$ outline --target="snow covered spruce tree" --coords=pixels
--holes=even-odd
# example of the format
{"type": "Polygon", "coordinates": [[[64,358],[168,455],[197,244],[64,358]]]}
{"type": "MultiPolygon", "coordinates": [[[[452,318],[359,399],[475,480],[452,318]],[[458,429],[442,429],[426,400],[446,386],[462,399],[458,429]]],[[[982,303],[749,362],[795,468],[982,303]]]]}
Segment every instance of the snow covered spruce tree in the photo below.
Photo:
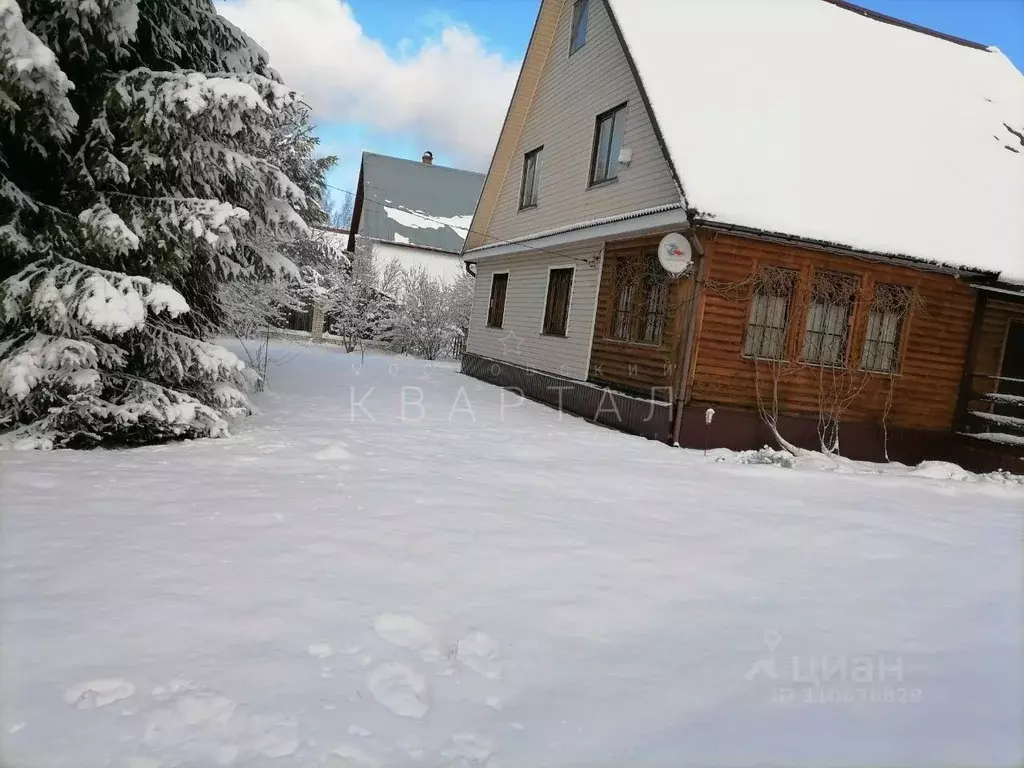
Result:
{"type": "MultiPolygon", "coordinates": [[[[289,270],[285,273],[265,270],[233,276],[222,284],[219,294],[221,312],[219,326],[222,333],[236,339],[243,351],[246,364],[258,377],[256,389],[262,390],[268,375],[272,327],[281,325],[290,310],[301,310],[308,305],[309,288],[306,284],[307,267],[331,262],[342,257],[340,244],[327,238],[322,230],[311,229],[306,233],[287,242],[275,244],[289,262],[289,270]]],[[[273,144],[272,160],[306,192],[306,205],[297,211],[310,227],[326,224],[331,218],[324,193],[326,172],[337,162],[336,156],[318,156],[316,152],[319,142],[308,119],[304,112],[296,124],[281,126],[273,144]]]]}
{"type": "Polygon", "coordinates": [[[246,370],[235,355],[207,340],[219,320],[218,287],[227,277],[294,270],[277,245],[308,230],[302,216],[320,196],[314,176],[290,178],[303,164],[280,151],[292,128],[303,124],[305,107],[268,66],[266,53],[218,14],[207,0],[0,0],[0,428],[5,441],[49,447],[145,443],[177,438],[225,435],[228,417],[249,412],[246,370]]]}

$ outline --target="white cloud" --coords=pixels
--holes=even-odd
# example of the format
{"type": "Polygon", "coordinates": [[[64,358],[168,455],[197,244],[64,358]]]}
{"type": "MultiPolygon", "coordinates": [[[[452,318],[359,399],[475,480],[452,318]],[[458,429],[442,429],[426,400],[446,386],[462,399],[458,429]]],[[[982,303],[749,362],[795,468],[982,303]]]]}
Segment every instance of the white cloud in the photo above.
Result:
{"type": "Polygon", "coordinates": [[[320,121],[356,122],[369,129],[409,136],[437,154],[448,154],[467,167],[486,170],[514,87],[520,64],[487,51],[481,40],[467,26],[449,24],[434,38],[425,40],[417,47],[405,43],[395,56],[378,41],[367,37],[348,4],[334,0],[232,0],[218,3],[218,10],[260,43],[270,54],[271,62],[289,85],[303,92],[320,121]]]}

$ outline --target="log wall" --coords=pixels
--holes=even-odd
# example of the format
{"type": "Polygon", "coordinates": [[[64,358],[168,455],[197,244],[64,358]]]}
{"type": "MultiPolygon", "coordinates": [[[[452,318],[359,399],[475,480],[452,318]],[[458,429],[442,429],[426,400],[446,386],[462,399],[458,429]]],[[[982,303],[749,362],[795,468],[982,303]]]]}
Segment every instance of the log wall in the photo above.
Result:
{"type": "Polygon", "coordinates": [[[660,236],[621,243],[608,243],[605,250],[592,345],[589,380],[609,384],[626,391],[666,401],[671,399],[669,390],[677,381],[680,356],[680,345],[684,342],[683,329],[687,316],[688,303],[693,289],[693,280],[681,279],[670,283],[667,300],[667,315],[661,343],[656,345],[617,340],[612,338],[612,325],[616,296],[616,270],[620,261],[646,259],[656,255],[660,236]]]}
{"type": "MultiPolygon", "coordinates": [[[[848,361],[860,361],[870,303],[876,282],[915,287],[923,303],[902,326],[900,370],[894,375],[856,373],[868,378],[845,412],[843,422],[880,423],[891,391],[888,424],[894,427],[944,431],[952,428],[969,343],[976,291],[953,276],[719,232],[701,233],[708,261],[708,285],[703,294],[691,379],[690,404],[757,408],[759,387],[769,403],[773,378],[767,364],[744,357],[743,348],[752,291],[750,278],[760,263],[799,271],[801,286],[807,286],[815,269],[854,274],[861,280],[852,315],[848,361]]],[[[831,375],[819,366],[792,364],[779,381],[778,405],[782,415],[817,414],[823,383],[831,375]]],[[[798,358],[806,320],[797,298],[787,324],[787,358],[798,358]]]]}

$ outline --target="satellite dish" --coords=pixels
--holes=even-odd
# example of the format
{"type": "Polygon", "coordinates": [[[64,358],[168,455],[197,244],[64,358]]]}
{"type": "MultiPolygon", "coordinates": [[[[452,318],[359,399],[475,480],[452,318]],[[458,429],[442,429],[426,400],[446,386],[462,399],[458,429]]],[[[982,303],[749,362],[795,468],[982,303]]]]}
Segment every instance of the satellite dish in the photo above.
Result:
{"type": "Polygon", "coordinates": [[[678,233],[671,233],[662,238],[658,248],[658,258],[661,265],[668,273],[674,276],[679,276],[689,268],[692,262],[692,248],[686,237],[678,233]]]}

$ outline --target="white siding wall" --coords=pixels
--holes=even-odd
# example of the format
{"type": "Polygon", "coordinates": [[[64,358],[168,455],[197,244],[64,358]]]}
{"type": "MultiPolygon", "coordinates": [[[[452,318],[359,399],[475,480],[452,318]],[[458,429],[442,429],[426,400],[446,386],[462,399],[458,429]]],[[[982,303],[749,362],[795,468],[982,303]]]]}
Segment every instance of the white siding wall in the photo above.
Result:
{"type": "Polygon", "coordinates": [[[395,245],[376,241],[373,246],[373,253],[378,265],[382,267],[390,261],[395,260],[405,269],[410,270],[425,268],[430,276],[443,282],[452,283],[465,271],[464,264],[458,254],[450,254],[407,246],[395,245]]]}
{"type": "Polygon", "coordinates": [[[478,274],[467,351],[483,356],[579,380],[587,379],[601,264],[601,244],[561,249],[558,255],[544,253],[488,258],[477,265],[478,274]],[[566,337],[543,335],[541,331],[543,321],[549,268],[575,266],[566,337]],[[492,277],[495,271],[509,271],[509,276],[502,329],[486,326],[492,277]]]}
{"type": "Polygon", "coordinates": [[[555,36],[519,139],[503,179],[493,215],[487,223],[487,242],[519,237],[575,223],[681,201],[642,98],[603,1],[591,0],[586,45],[570,57],[568,53],[573,0],[565,0],[558,20],[555,36]],[[626,126],[622,146],[633,151],[631,166],[620,168],[618,181],[588,189],[589,175],[596,116],[623,103],[627,103],[626,126]],[[518,211],[524,153],[543,145],[541,159],[537,208],[518,211]]]}

